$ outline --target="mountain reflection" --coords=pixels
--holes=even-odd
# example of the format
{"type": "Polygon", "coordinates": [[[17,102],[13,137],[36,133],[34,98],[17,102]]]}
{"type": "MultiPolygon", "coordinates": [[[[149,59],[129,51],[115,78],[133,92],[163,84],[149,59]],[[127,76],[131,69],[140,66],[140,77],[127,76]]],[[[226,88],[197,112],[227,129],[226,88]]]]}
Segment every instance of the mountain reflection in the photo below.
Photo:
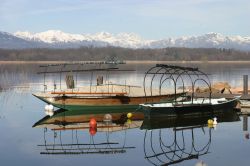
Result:
{"type": "Polygon", "coordinates": [[[41,154],[54,155],[58,154],[62,155],[73,154],[112,154],[129,152],[136,148],[143,153],[137,154],[153,165],[169,165],[183,162],[186,160],[197,159],[201,156],[211,152],[210,146],[212,142],[212,137],[215,126],[207,125],[207,120],[216,116],[218,119],[218,123],[227,122],[240,121],[239,116],[233,111],[225,111],[215,115],[191,116],[176,116],[156,115],[146,116],[141,112],[133,112],[131,117],[127,116],[129,112],[104,112],[68,111],[60,109],[52,116],[47,116],[35,123],[33,127],[37,127],[44,128],[43,135],[43,143],[38,145],[38,146],[42,148],[41,154]],[[134,146],[134,142],[132,142],[127,131],[131,130],[141,133],[141,137],[136,138],[141,144],[134,146]],[[141,149],[141,145],[143,145],[143,149],[141,149]]]}

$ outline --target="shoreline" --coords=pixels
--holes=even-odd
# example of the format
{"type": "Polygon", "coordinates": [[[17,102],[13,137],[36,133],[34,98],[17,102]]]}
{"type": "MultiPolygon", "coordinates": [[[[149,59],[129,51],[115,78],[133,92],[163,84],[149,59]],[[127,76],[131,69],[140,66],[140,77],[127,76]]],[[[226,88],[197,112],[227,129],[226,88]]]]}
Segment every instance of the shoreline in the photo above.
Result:
{"type": "MultiPolygon", "coordinates": [[[[250,61],[151,61],[147,60],[143,61],[133,61],[129,60],[127,61],[123,61],[127,64],[149,64],[166,63],[184,64],[250,64],[250,61]]],[[[87,62],[85,61],[0,61],[0,64],[46,64],[51,63],[49,64],[62,63],[68,63],[73,62],[71,63],[80,62],[87,62]]]]}

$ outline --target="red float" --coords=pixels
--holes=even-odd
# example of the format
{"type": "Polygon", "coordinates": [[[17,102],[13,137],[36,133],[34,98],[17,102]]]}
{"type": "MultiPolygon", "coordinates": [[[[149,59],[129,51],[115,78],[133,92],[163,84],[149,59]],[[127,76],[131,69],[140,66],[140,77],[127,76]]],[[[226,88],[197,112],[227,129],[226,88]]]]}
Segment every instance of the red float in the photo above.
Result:
{"type": "Polygon", "coordinates": [[[97,127],[90,127],[89,130],[90,135],[93,136],[95,135],[97,131],[97,127]]]}
{"type": "Polygon", "coordinates": [[[93,118],[91,118],[89,124],[90,128],[91,126],[92,128],[97,126],[97,123],[95,119],[93,118]]]}

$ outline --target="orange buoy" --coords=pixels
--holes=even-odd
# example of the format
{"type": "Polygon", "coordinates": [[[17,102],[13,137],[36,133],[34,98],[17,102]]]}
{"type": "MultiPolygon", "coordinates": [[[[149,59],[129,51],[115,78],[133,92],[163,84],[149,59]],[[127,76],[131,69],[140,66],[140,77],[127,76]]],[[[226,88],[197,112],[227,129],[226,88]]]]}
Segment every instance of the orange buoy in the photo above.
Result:
{"type": "Polygon", "coordinates": [[[90,127],[89,130],[90,135],[93,136],[97,133],[97,127],[90,127]]]}
{"type": "Polygon", "coordinates": [[[97,123],[95,119],[93,118],[91,118],[89,124],[90,128],[91,126],[92,128],[97,126],[97,123]]]}

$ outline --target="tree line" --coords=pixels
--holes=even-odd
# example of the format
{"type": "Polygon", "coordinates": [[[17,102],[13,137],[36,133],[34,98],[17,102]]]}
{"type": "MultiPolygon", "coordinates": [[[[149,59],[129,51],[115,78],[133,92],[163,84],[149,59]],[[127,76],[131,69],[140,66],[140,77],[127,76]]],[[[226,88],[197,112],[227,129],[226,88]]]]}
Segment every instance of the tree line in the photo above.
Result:
{"type": "Polygon", "coordinates": [[[121,60],[136,60],[141,61],[145,60],[150,61],[197,61],[229,61],[250,60],[250,52],[247,52],[230,49],[203,48],[172,48],[150,49],[133,49],[117,47],[80,47],[82,48],[58,49],[41,48],[27,49],[0,49],[0,60],[3,61],[87,61],[104,60],[110,56],[114,56],[121,60]]]}

